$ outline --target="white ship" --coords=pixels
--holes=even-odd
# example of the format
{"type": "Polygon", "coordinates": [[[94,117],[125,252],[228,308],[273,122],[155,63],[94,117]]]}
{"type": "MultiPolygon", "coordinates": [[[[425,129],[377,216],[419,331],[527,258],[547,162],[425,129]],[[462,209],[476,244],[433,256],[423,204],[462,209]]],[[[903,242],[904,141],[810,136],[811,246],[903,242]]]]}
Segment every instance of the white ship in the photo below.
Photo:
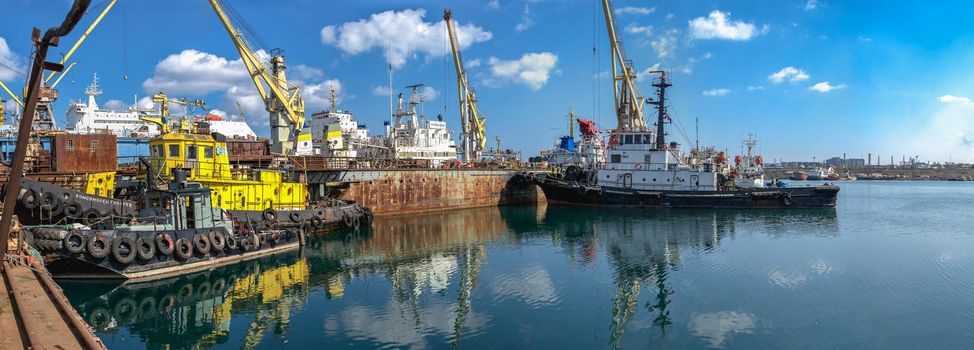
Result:
{"type": "Polygon", "coordinates": [[[763,166],[763,158],[759,155],[753,155],[754,147],[758,141],[751,135],[743,141],[746,148],[746,153],[743,157],[739,155],[735,157],[735,168],[732,172],[735,187],[742,188],[761,188],[765,186],[765,178],[763,166]]]}
{"type": "Polygon", "coordinates": [[[317,154],[335,157],[366,158],[370,160],[383,159],[417,160],[426,162],[432,167],[442,167],[446,162],[457,160],[457,149],[452,130],[448,129],[446,123],[439,117],[435,120],[428,120],[416,108],[424,102],[420,89],[422,84],[406,87],[412,90],[407,102],[400,94],[398,107],[393,121],[385,123],[385,135],[369,137],[367,128],[356,121],[351,113],[336,109],[333,101],[331,110],[313,114],[310,126],[317,154]]]}
{"type": "Polygon", "coordinates": [[[92,83],[86,88],[87,102],[79,101],[71,101],[66,112],[67,130],[80,133],[94,133],[107,131],[119,137],[131,137],[146,138],[155,136],[159,134],[159,129],[157,125],[140,120],[139,117],[144,115],[144,111],[140,111],[131,106],[128,111],[118,111],[100,108],[96,101],[96,96],[101,95],[102,91],[98,85],[98,79],[96,74],[92,83]]]}
{"type": "MultiPolygon", "coordinates": [[[[103,93],[98,84],[98,79],[96,74],[92,82],[86,89],[87,101],[72,101],[67,110],[67,132],[88,133],[109,132],[121,138],[150,138],[159,135],[160,131],[156,124],[141,120],[140,117],[160,115],[160,111],[139,109],[133,106],[126,111],[120,111],[100,108],[95,97],[103,93]]],[[[217,132],[229,137],[255,138],[256,134],[246,122],[240,121],[224,120],[219,116],[209,114],[204,117],[210,125],[210,131],[217,132]]]]}

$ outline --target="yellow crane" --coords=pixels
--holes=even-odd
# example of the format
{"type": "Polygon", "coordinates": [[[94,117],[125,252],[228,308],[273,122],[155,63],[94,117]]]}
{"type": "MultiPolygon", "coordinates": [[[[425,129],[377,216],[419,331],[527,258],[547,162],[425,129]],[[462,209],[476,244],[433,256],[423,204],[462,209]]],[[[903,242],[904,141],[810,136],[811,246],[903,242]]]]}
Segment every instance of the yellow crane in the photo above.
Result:
{"type": "Polygon", "coordinates": [[[463,67],[455,25],[452,19],[452,12],[448,8],[444,12],[444,16],[452,50],[457,76],[458,89],[462,127],[462,153],[464,161],[473,162],[480,161],[482,153],[486,145],[486,133],[485,129],[486,117],[481,113],[476,104],[477,100],[475,91],[471,88],[463,67]]]}
{"type": "Polygon", "coordinates": [[[602,0],[603,8],[612,52],[613,88],[615,108],[618,121],[617,130],[642,130],[647,128],[643,115],[645,99],[636,88],[636,73],[631,60],[627,59],[624,53],[621,40],[614,22],[611,0],[602,0]]]}
{"type": "Polygon", "coordinates": [[[169,103],[186,106],[193,106],[205,109],[207,106],[205,102],[199,99],[193,100],[179,99],[169,98],[164,92],[160,92],[153,95],[152,98],[153,102],[160,105],[160,116],[164,118],[169,117],[169,103]]]}
{"type": "Polygon", "coordinates": [[[240,55],[258,91],[264,102],[270,118],[271,136],[273,151],[277,153],[288,153],[295,154],[310,153],[310,143],[308,149],[295,147],[305,142],[295,143],[295,140],[302,141],[306,137],[310,139],[310,134],[302,136],[305,120],[305,112],[304,103],[299,86],[288,82],[285,73],[286,67],[283,51],[279,50],[272,50],[270,59],[271,67],[270,72],[266,69],[257,54],[247,42],[242,31],[233,25],[222,5],[220,0],[209,0],[210,4],[216,13],[229,35],[240,55]]]}

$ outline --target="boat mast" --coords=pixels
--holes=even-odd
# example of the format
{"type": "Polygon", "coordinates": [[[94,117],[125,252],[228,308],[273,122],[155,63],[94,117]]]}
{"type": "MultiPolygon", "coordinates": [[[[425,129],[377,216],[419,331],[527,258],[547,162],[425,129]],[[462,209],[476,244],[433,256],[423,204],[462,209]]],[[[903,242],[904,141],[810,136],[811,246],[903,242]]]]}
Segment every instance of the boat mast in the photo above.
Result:
{"type": "Polygon", "coordinates": [[[669,118],[669,117],[666,111],[665,94],[665,89],[673,85],[666,79],[666,72],[661,70],[656,71],[652,71],[649,73],[656,73],[660,74],[660,79],[651,85],[657,88],[657,100],[653,101],[651,100],[645,103],[656,105],[658,114],[657,119],[656,143],[655,146],[656,150],[662,150],[666,149],[665,132],[665,123],[669,118]]]}

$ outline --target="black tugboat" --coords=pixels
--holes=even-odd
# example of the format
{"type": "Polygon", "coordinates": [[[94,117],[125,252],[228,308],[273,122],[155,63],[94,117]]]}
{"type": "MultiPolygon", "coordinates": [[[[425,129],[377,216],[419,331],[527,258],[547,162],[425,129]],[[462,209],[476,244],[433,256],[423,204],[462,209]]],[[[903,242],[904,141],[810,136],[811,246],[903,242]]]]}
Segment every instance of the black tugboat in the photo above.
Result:
{"type": "MultiPolygon", "coordinates": [[[[611,134],[605,163],[586,168],[575,166],[567,167],[562,175],[549,174],[535,178],[550,203],[601,206],[619,206],[661,208],[803,208],[835,207],[839,187],[832,185],[785,187],[776,183],[769,185],[765,184],[760,157],[738,156],[735,166],[727,165],[727,155],[712,148],[697,148],[685,155],[676,142],[666,142],[664,125],[670,118],[666,111],[665,89],[671,86],[664,71],[655,71],[660,77],[653,82],[658,99],[645,102],[656,107],[657,112],[656,131],[645,127],[643,122],[627,123],[633,128],[623,124],[611,134]]],[[[750,139],[749,148],[753,147],[753,139],[750,139]]],[[[642,119],[641,108],[637,118],[642,119]]]]}
{"type": "MultiPolygon", "coordinates": [[[[145,189],[137,203],[137,216],[128,217],[125,222],[110,219],[111,227],[92,222],[93,227],[78,224],[64,225],[33,226],[23,229],[31,244],[43,254],[46,267],[54,277],[64,279],[113,279],[148,280],[212,268],[296,248],[304,241],[306,233],[325,226],[345,226],[347,220],[341,218],[361,214],[355,206],[344,207],[339,206],[320,209],[334,212],[313,214],[313,220],[301,223],[300,219],[290,223],[266,220],[257,225],[243,221],[228,211],[212,205],[211,190],[198,183],[186,181],[185,170],[174,170],[173,181],[165,188],[150,187],[145,189]],[[332,218],[327,223],[321,218],[332,218]]],[[[55,192],[57,198],[70,197],[70,190],[62,189],[65,193],[55,192]]],[[[35,187],[27,187],[28,194],[35,187]]],[[[80,202],[81,197],[72,197],[80,202]]]]}

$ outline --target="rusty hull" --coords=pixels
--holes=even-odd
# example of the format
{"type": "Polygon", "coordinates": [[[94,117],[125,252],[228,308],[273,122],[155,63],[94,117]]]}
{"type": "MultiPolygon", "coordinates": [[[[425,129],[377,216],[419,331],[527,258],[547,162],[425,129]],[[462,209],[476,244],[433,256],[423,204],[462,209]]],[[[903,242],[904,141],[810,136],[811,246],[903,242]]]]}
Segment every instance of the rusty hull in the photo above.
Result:
{"type": "Polygon", "coordinates": [[[542,192],[535,184],[514,180],[516,172],[505,170],[466,169],[396,169],[394,170],[351,170],[309,171],[307,179],[313,198],[336,197],[343,200],[351,200],[371,209],[375,215],[397,215],[457,209],[516,204],[529,204],[544,201],[542,192]]]}

